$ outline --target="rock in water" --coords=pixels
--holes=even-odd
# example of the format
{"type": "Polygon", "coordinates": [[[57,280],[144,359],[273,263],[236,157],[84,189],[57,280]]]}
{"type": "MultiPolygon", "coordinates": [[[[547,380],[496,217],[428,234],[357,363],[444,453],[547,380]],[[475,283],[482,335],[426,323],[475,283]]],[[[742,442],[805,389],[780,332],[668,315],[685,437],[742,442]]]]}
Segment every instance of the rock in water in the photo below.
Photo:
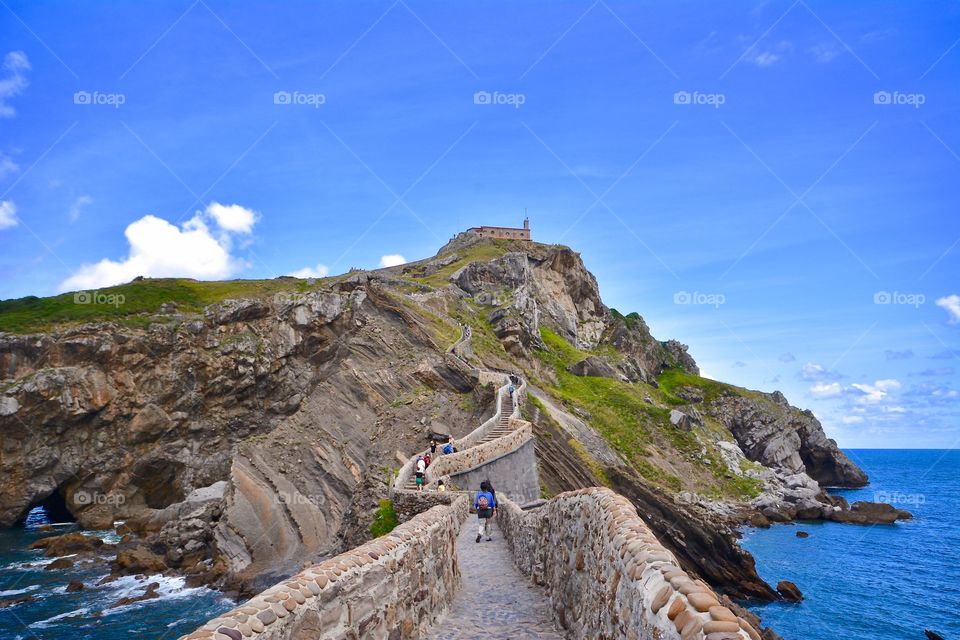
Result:
{"type": "Polygon", "coordinates": [[[799,538],[808,538],[810,534],[808,532],[804,531],[800,530],[802,531],[797,531],[795,535],[799,538]]]}
{"type": "Polygon", "coordinates": [[[943,636],[933,631],[929,630],[924,631],[926,637],[930,640],[945,640],[943,636]]]}
{"type": "Polygon", "coordinates": [[[66,592],[71,593],[75,592],[82,591],[85,587],[84,583],[80,581],[70,581],[66,588],[66,592]]]}
{"type": "Polygon", "coordinates": [[[803,599],[803,595],[797,586],[789,581],[783,580],[778,582],[776,586],[777,592],[786,600],[792,602],[799,602],[803,599]]]}

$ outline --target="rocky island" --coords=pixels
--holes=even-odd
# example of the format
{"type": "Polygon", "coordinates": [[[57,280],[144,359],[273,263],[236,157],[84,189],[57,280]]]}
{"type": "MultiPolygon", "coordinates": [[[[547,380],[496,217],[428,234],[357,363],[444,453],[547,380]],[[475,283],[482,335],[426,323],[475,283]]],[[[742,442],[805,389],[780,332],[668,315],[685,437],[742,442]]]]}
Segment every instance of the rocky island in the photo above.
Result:
{"type": "Polygon", "coordinates": [[[783,394],[748,390],[703,377],[686,344],[654,338],[640,314],[619,312],[604,305],[596,280],[572,248],[465,233],[457,235],[432,258],[395,267],[319,279],[215,282],[145,278],[102,292],[123,295],[124,306],[73,305],[72,294],[44,299],[30,298],[0,302],[0,527],[17,526],[35,506],[44,505],[91,529],[118,528],[120,543],[82,549],[51,537],[44,545],[48,555],[100,554],[115,576],[167,572],[246,597],[319,562],[372,540],[371,524],[383,515],[397,471],[436,433],[465,436],[498,404],[494,387],[471,367],[520,375],[527,384],[523,418],[532,425],[541,498],[603,486],[624,497],[685,572],[711,586],[730,610],[756,622],[736,601],[802,598],[790,583],[772,587],[757,575],[752,557],[737,545],[737,527],[801,519],[856,523],[893,522],[911,515],[886,504],[847,502],[826,493],[825,487],[863,487],[869,479],[827,436],[811,412],[792,406],[783,394]]]}

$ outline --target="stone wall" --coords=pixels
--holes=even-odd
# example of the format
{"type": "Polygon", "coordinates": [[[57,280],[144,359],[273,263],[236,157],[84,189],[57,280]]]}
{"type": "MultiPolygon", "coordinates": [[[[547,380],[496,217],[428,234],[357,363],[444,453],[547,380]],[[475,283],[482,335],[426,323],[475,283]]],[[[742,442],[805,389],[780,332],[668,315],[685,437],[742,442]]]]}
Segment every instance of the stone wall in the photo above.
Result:
{"type": "Polygon", "coordinates": [[[529,422],[511,419],[509,424],[514,430],[510,433],[485,443],[470,447],[452,454],[438,456],[426,470],[425,479],[429,488],[435,487],[437,480],[453,475],[462,473],[488,463],[513,451],[532,438],[532,426],[529,422]]]}
{"type": "Polygon", "coordinates": [[[459,489],[475,492],[482,481],[488,480],[493,484],[498,496],[504,495],[522,505],[538,499],[541,492],[533,438],[526,438],[523,443],[508,453],[488,462],[481,467],[470,469],[462,473],[451,474],[450,479],[452,485],[459,489]]]}
{"type": "Polygon", "coordinates": [[[756,630],[720,603],[716,595],[706,583],[692,578],[680,568],[674,556],[659,543],[627,498],[608,489],[595,487],[558,495],[535,510],[523,511],[511,500],[501,499],[499,524],[518,567],[536,583],[545,585],[558,620],[570,638],[680,639],[684,640],[761,639],[756,630]]]}
{"type": "Polygon", "coordinates": [[[419,638],[446,611],[460,583],[455,544],[459,529],[468,512],[467,497],[459,495],[452,505],[435,506],[395,528],[392,532],[307,569],[254,597],[243,605],[212,620],[181,640],[283,640],[381,638],[400,640],[419,638]]]}

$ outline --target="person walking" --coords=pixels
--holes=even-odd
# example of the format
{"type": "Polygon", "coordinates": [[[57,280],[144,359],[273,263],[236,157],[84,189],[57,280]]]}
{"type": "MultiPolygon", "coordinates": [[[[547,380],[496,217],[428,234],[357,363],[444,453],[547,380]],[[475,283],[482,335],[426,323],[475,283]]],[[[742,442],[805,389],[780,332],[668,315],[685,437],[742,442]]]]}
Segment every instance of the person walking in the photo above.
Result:
{"type": "Polygon", "coordinates": [[[426,468],[426,464],[424,458],[419,455],[416,464],[416,482],[417,490],[423,492],[424,476],[426,468]]]}
{"type": "Polygon", "coordinates": [[[432,438],[431,437],[430,444],[430,454],[432,455],[436,455],[437,445],[437,441],[432,438]]]}
{"type": "Polygon", "coordinates": [[[432,459],[430,453],[426,453],[423,457],[425,464],[425,468],[430,466],[432,459]]]}
{"type": "Polygon", "coordinates": [[[450,437],[447,442],[442,449],[442,453],[447,455],[451,454],[455,452],[454,443],[454,438],[450,437]]]}
{"type": "Polygon", "coordinates": [[[444,492],[446,491],[446,487],[444,482],[442,479],[438,481],[437,491],[440,492],[444,492]]]}
{"type": "Polygon", "coordinates": [[[497,503],[494,495],[489,489],[491,488],[488,482],[484,481],[476,495],[474,505],[478,518],[478,533],[476,539],[478,544],[485,535],[487,540],[491,540],[489,520],[496,517],[497,509],[497,503]]]}

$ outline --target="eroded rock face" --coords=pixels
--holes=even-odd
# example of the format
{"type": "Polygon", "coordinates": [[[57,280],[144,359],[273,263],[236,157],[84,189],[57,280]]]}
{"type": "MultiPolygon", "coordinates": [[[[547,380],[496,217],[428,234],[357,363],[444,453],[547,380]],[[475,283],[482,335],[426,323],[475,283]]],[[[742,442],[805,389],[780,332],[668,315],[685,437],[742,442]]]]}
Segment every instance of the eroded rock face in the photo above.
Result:
{"type": "Polygon", "coordinates": [[[821,425],[811,412],[798,409],[789,405],[781,393],[767,394],[754,392],[751,397],[731,394],[723,395],[714,400],[708,412],[729,429],[748,458],[785,474],[805,474],[822,485],[831,486],[856,487],[867,484],[867,477],[838,447],[834,441],[826,437],[821,425]]]}
{"type": "Polygon", "coordinates": [[[414,451],[430,427],[428,415],[459,434],[476,421],[460,407],[460,399],[477,381],[447,365],[422,320],[391,301],[378,282],[362,273],[332,288],[263,300],[230,300],[207,308],[200,317],[158,316],[147,330],[102,323],[33,336],[0,335],[0,527],[17,523],[35,503],[58,495],[83,527],[106,528],[121,518],[169,568],[213,574],[245,592],[299,569],[303,563],[357,542],[343,538],[345,531],[362,531],[363,510],[377,503],[365,493],[386,490],[383,464],[397,449],[414,451]]]}

